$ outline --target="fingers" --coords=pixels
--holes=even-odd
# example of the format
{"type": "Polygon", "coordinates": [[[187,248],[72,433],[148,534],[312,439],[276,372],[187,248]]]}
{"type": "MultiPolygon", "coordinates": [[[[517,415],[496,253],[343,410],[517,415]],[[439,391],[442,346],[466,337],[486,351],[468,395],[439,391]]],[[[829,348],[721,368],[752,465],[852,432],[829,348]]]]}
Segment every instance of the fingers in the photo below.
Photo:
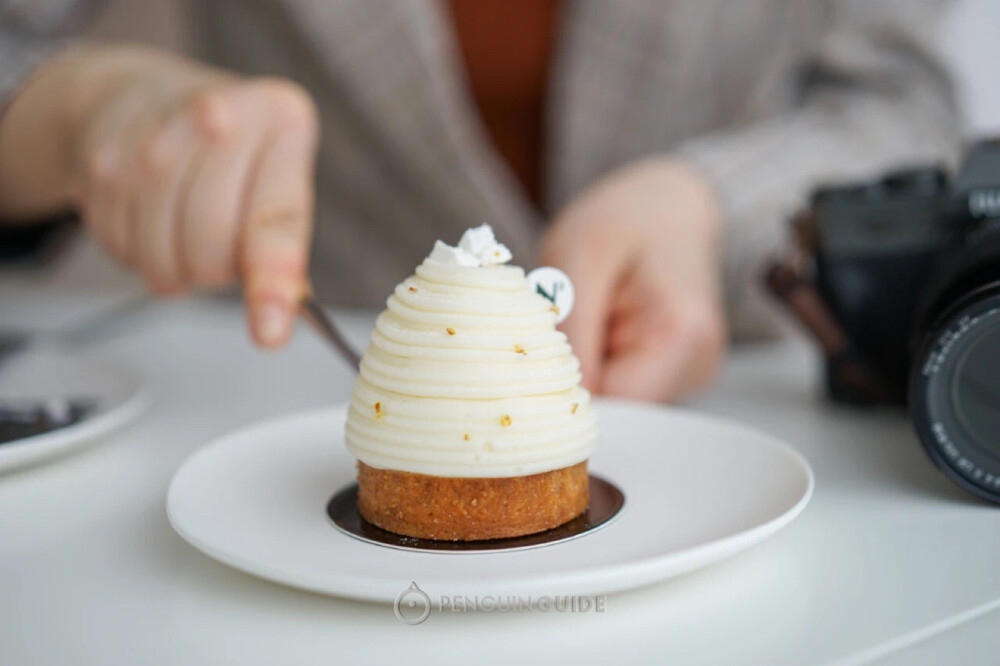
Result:
{"type": "Polygon", "coordinates": [[[560,327],[567,335],[580,362],[584,386],[595,392],[601,385],[612,297],[616,286],[628,262],[625,247],[615,242],[614,238],[606,234],[577,229],[575,234],[566,234],[556,227],[543,244],[540,259],[542,264],[556,266],[565,272],[573,282],[575,295],[573,310],[560,327]]]}
{"type": "Polygon", "coordinates": [[[272,82],[266,82],[271,117],[270,128],[256,163],[243,220],[243,234],[240,260],[251,331],[255,340],[264,347],[280,346],[289,337],[298,303],[305,288],[313,209],[313,174],[317,134],[315,112],[309,99],[296,89],[272,82]]]}
{"type": "Polygon", "coordinates": [[[685,385],[686,366],[686,351],[679,345],[657,345],[646,347],[634,347],[608,360],[599,390],[603,394],[639,400],[666,402],[675,400],[680,396],[685,385]]]}
{"type": "Polygon", "coordinates": [[[135,179],[135,145],[150,122],[149,117],[137,112],[138,102],[134,97],[126,97],[114,102],[85,138],[81,158],[83,164],[85,216],[88,225],[117,259],[127,266],[136,266],[135,247],[136,204],[133,194],[135,179]]]}
{"type": "Polygon", "coordinates": [[[109,219],[113,192],[107,180],[107,167],[99,163],[94,157],[93,164],[87,168],[87,182],[81,186],[78,196],[83,214],[83,221],[93,234],[121,261],[121,257],[111,249],[111,243],[102,224],[109,219]]]}
{"type": "Polygon", "coordinates": [[[675,401],[689,392],[705,387],[717,372],[725,345],[724,327],[720,315],[699,302],[685,303],[675,303],[673,309],[649,307],[632,312],[614,322],[608,357],[600,387],[601,393],[640,400],[675,401]]]}
{"type": "Polygon", "coordinates": [[[115,157],[111,155],[111,150],[106,150],[93,158],[96,164],[89,169],[89,181],[85,197],[85,220],[88,227],[101,240],[108,251],[121,263],[126,266],[132,266],[134,262],[129,250],[131,243],[128,235],[126,198],[113,175],[115,157]]]}
{"type": "Polygon", "coordinates": [[[182,198],[184,206],[180,226],[181,246],[190,281],[200,286],[215,287],[231,284],[237,277],[237,248],[245,199],[250,196],[249,185],[254,160],[259,152],[267,128],[265,115],[248,96],[237,90],[226,96],[208,97],[202,100],[199,119],[207,146],[198,162],[190,172],[182,198]]]}
{"type": "Polygon", "coordinates": [[[184,116],[171,120],[149,136],[140,150],[140,165],[144,178],[143,186],[138,193],[138,205],[137,246],[138,264],[154,292],[164,295],[177,293],[184,290],[189,282],[189,271],[183,255],[183,236],[180,224],[184,209],[182,203],[191,175],[199,161],[200,152],[192,126],[184,116]]]}
{"type": "Polygon", "coordinates": [[[309,96],[293,83],[272,78],[243,82],[210,80],[202,90],[170,93],[162,100],[149,88],[133,90],[111,101],[88,126],[83,148],[84,174],[76,188],[89,224],[120,261],[141,271],[153,290],[164,295],[192,287],[216,287],[244,278],[253,336],[263,346],[277,346],[286,341],[304,287],[313,211],[313,175],[318,129],[317,115],[309,96]]]}

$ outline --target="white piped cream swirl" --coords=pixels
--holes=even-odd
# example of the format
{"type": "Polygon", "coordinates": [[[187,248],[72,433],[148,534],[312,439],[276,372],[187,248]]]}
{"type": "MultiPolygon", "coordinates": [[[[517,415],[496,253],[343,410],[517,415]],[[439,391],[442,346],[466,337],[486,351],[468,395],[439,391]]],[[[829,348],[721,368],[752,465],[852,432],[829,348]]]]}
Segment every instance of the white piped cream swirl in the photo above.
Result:
{"type": "Polygon", "coordinates": [[[346,439],[349,452],[370,466],[445,477],[504,477],[528,475],[566,467],[588,459],[597,444],[597,427],[588,392],[580,386],[579,366],[564,335],[555,329],[556,316],[547,300],[529,290],[522,268],[495,264],[472,266],[440,261],[440,255],[428,257],[412,276],[396,287],[378,321],[362,361],[347,420],[346,439]]]}

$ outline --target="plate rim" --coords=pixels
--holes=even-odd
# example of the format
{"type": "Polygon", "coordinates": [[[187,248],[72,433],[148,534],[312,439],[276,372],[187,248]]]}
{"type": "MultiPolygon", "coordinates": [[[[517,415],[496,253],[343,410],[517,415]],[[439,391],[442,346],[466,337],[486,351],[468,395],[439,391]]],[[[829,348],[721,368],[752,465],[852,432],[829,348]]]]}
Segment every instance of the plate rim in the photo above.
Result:
{"type": "Polygon", "coordinates": [[[130,393],[117,404],[75,424],[43,433],[0,444],[0,476],[28,467],[44,463],[64,453],[85,449],[96,442],[103,435],[110,434],[131,422],[144,412],[151,402],[149,390],[140,376],[132,367],[105,356],[87,351],[58,350],[72,357],[95,361],[122,374],[132,386],[130,393]]]}
{"type": "MultiPolygon", "coordinates": [[[[600,594],[626,591],[674,578],[725,560],[756,545],[794,521],[810,503],[815,489],[815,475],[806,457],[781,438],[733,419],[672,405],[655,405],[631,400],[596,398],[595,403],[614,407],[637,408],[652,412],[663,412],[715,426],[723,425],[754,434],[776,450],[790,457],[804,474],[805,488],[794,504],[778,515],[750,528],[680,550],[640,557],[612,567],[596,565],[565,572],[547,572],[543,574],[523,574],[518,577],[517,588],[533,588],[542,583],[547,591],[574,588],[577,594],[600,594]],[[578,584],[589,579],[599,584],[589,586],[578,584]],[[666,575],[657,571],[661,568],[668,568],[666,575]]],[[[274,427],[287,422],[303,422],[346,414],[349,403],[340,402],[327,406],[298,410],[243,425],[210,440],[193,452],[179,465],[170,481],[165,498],[165,508],[169,524],[179,536],[195,549],[216,561],[253,577],[305,591],[338,598],[380,603],[392,603],[392,598],[380,593],[379,585],[356,584],[350,576],[336,572],[325,580],[318,580],[308,574],[301,575],[218,549],[185,530],[172,511],[178,480],[186,468],[214,448],[264,427],[274,427]]],[[[501,552],[488,553],[412,552],[396,550],[413,557],[468,557],[478,555],[502,556],[501,552]]],[[[606,477],[615,477],[598,468],[593,471],[606,477]]],[[[339,532],[341,538],[358,541],[339,532]]]]}

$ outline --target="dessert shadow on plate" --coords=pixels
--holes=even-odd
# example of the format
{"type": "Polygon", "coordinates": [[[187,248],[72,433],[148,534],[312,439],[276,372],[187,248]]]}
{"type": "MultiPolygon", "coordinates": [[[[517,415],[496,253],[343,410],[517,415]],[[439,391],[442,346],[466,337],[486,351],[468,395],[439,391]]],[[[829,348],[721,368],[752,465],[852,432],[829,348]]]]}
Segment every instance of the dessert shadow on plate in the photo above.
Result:
{"type": "Polygon", "coordinates": [[[589,479],[590,503],[586,511],[572,520],[549,530],[522,536],[508,538],[472,541],[451,541],[416,538],[395,534],[366,521],[361,515],[357,506],[358,483],[353,483],[336,493],[327,504],[326,511],[329,517],[337,528],[351,537],[378,545],[406,550],[450,552],[485,552],[531,548],[554,544],[585,535],[609,523],[621,511],[625,500],[624,495],[618,487],[606,480],[590,474],[589,479]]]}

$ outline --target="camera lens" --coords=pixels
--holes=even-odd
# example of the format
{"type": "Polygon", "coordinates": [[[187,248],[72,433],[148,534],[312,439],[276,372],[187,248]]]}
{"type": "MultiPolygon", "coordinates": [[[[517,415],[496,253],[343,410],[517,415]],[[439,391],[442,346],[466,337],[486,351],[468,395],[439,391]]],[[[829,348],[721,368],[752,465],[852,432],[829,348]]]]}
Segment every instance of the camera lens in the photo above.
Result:
{"type": "Polygon", "coordinates": [[[975,494],[1000,504],[1000,285],[995,283],[976,290],[950,308],[940,318],[927,337],[914,362],[910,385],[910,412],[921,441],[934,462],[958,483],[975,494]]]}
{"type": "Polygon", "coordinates": [[[1000,328],[987,330],[971,343],[969,348],[957,362],[951,400],[960,428],[976,446],[995,456],[1000,454],[1000,446],[995,439],[1000,432],[1000,328]]]}

